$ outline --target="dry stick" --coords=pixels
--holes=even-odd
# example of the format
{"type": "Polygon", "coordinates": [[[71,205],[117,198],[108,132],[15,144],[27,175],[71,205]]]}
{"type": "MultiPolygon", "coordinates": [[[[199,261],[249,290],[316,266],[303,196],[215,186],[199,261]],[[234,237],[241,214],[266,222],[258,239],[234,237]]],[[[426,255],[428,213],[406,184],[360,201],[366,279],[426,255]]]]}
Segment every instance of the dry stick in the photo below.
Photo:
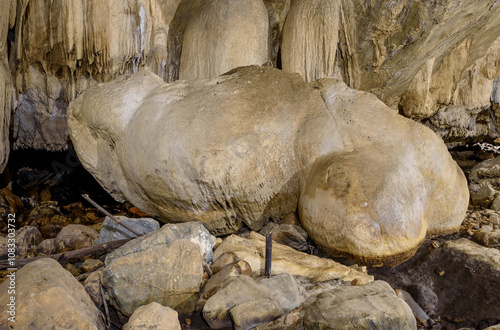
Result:
{"type": "Polygon", "coordinates": [[[125,228],[137,236],[140,236],[145,235],[139,233],[132,228],[122,222],[117,218],[112,215],[107,211],[95,202],[86,194],[82,194],[82,197],[85,199],[100,211],[118,224],[125,228]]]}
{"type": "Polygon", "coordinates": [[[103,303],[106,315],[107,327],[107,329],[110,329],[110,320],[109,311],[107,305],[107,303],[105,297],[104,291],[102,286],[100,286],[100,290],[103,303]]]}
{"type": "Polygon", "coordinates": [[[266,248],[265,255],[265,278],[269,278],[271,273],[272,253],[272,232],[270,232],[266,237],[266,245],[265,250],[266,248]]]}
{"type": "MultiPolygon", "coordinates": [[[[127,238],[125,239],[119,240],[88,247],[76,250],[55,254],[51,255],[35,257],[31,258],[23,258],[15,260],[15,267],[20,268],[30,262],[40,259],[47,258],[51,258],[57,260],[63,256],[64,259],[84,257],[84,256],[91,255],[103,252],[108,252],[119,247],[123,245],[134,238],[127,238]]],[[[8,260],[0,260],[0,270],[6,269],[10,267],[8,260]]]]}

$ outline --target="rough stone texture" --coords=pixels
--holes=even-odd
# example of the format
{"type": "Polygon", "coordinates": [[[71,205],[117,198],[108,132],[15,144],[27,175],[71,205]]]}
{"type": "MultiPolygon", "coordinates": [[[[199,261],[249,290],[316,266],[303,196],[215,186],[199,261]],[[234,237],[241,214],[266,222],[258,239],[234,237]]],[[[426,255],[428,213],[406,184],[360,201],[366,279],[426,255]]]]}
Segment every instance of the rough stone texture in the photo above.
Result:
{"type": "Polygon", "coordinates": [[[152,74],[145,72],[91,89],[72,103],[69,118],[70,133],[81,162],[111,195],[119,200],[127,199],[146,213],[170,222],[200,220],[214,234],[220,235],[237,232],[243,223],[258,231],[271,218],[277,218],[297,209],[298,174],[317,156],[343,148],[343,142],[337,132],[335,120],[326,110],[319,93],[303,82],[299,75],[261,67],[243,67],[232,74],[209,80],[181,81],[168,85],[152,74]],[[98,137],[92,130],[100,130],[98,137]]]}
{"type": "Polygon", "coordinates": [[[91,259],[89,258],[84,261],[80,267],[83,273],[84,272],[85,273],[90,272],[104,265],[102,261],[98,259],[91,259]]]}
{"type": "Polygon", "coordinates": [[[56,241],[59,241],[62,245],[64,249],[68,249],[72,250],[87,247],[94,245],[94,242],[98,236],[98,232],[96,230],[86,226],[78,224],[71,224],[66,226],[60,231],[56,237],[56,241]]]}
{"type": "Polygon", "coordinates": [[[315,302],[307,308],[304,320],[304,328],[308,330],[311,329],[351,329],[355,328],[364,329],[417,329],[416,321],[409,306],[405,303],[403,299],[399,298],[388,283],[381,281],[376,281],[371,283],[360,286],[343,288],[338,290],[328,291],[320,294],[315,302]]]}
{"type": "Polygon", "coordinates": [[[248,65],[260,65],[268,61],[268,36],[269,22],[267,10],[262,0],[241,0],[237,2],[230,0],[220,0],[216,1],[204,1],[198,9],[191,16],[185,30],[180,61],[179,74],[179,79],[214,78],[236,67],[248,65]]]}
{"type": "MultiPolygon", "coordinates": [[[[321,258],[294,250],[293,248],[276,243],[273,243],[272,264],[271,275],[286,274],[290,274],[296,276],[303,276],[315,281],[323,281],[335,279],[341,279],[345,281],[350,281],[357,279],[362,283],[372,281],[373,277],[364,273],[338,263],[330,259],[321,258]]],[[[234,253],[239,260],[244,260],[249,263],[253,272],[257,276],[264,276],[265,254],[265,237],[252,231],[247,239],[232,235],[226,238],[214,252],[214,260],[225,253],[230,252],[234,253]]]]}
{"type": "Polygon", "coordinates": [[[235,330],[244,330],[251,329],[258,325],[272,321],[283,315],[284,311],[272,302],[264,299],[259,299],[241,303],[230,309],[229,313],[235,330]]]}
{"type": "Polygon", "coordinates": [[[15,241],[16,247],[16,255],[21,258],[27,257],[29,255],[33,256],[36,250],[38,245],[43,241],[42,235],[37,227],[31,226],[25,226],[18,229],[16,233],[15,241]]]}
{"type": "Polygon", "coordinates": [[[138,307],[154,302],[169,306],[182,314],[191,314],[195,308],[203,275],[202,257],[198,245],[185,239],[173,240],[170,244],[161,244],[142,251],[122,256],[113,260],[111,264],[107,263],[107,267],[103,271],[101,279],[103,285],[109,292],[112,304],[126,316],[131,316],[138,307]]]}
{"type": "MultiPolygon", "coordinates": [[[[111,219],[107,215],[102,225],[102,228],[96,241],[95,244],[99,244],[106,243],[111,241],[123,239],[136,236],[127,229],[117,223],[111,219]]],[[[143,233],[146,234],[154,231],[160,228],[159,222],[151,218],[129,218],[122,216],[116,216],[116,218],[139,233],[143,233]]]]}
{"type": "Polygon", "coordinates": [[[230,314],[233,308],[239,305],[243,307],[236,309],[232,318],[236,319],[235,325],[239,328],[249,329],[251,325],[268,322],[275,318],[300,306],[301,301],[297,285],[293,277],[287,274],[271,277],[268,279],[263,279],[256,281],[249,277],[244,275],[233,277],[214,295],[207,301],[203,309],[203,316],[212,329],[218,329],[231,326],[230,314]],[[245,316],[243,306],[244,305],[252,308],[255,310],[248,312],[245,316]],[[255,308],[259,302],[269,307],[268,309],[255,308]]]}
{"type": "Polygon", "coordinates": [[[128,322],[124,325],[123,330],[147,329],[152,330],[158,329],[159,330],[163,329],[174,330],[182,330],[178,318],[178,313],[167,306],[163,306],[155,302],[153,302],[147,305],[139,307],[130,318],[128,322]]]}
{"type": "MultiPolygon", "coordinates": [[[[15,323],[11,323],[6,319],[11,316],[4,311],[0,316],[0,327],[8,328],[9,323],[17,329],[50,329],[54,328],[65,329],[104,329],[104,325],[99,312],[81,284],[68,272],[63,269],[58,262],[52,259],[46,258],[29,263],[15,273],[16,309],[15,323]]],[[[8,292],[9,283],[7,279],[0,287],[0,301],[2,306],[6,306],[11,296],[8,292]]]]}
{"type": "Polygon", "coordinates": [[[261,235],[266,236],[272,232],[272,239],[277,242],[281,244],[289,246],[299,251],[306,251],[308,248],[307,240],[308,236],[307,232],[299,226],[288,224],[282,224],[284,223],[278,225],[273,222],[270,222],[259,232],[261,235]]]}
{"type": "Polygon", "coordinates": [[[232,277],[241,275],[252,276],[252,270],[250,266],[245,260],[240,260],[233,263],[229,264],[224,267],[218,272],[211,277],[205,284],[201,292],[200,297],[202,299],[208,299],[216,293],[219,288],[223,285],[225,281],[232,277]]]}
{"type": "Polygon", "coordinates": [[[106,256],[106,265],[110,265],[115,260],[127,255],[144,251],[156,246],[168,244],[179,239],[185,239],[199,246],[201,256],[202,256],[208,264],[213,260],[213,253],[212,249],[215,243],[215,237],[211,235],[201,223],[195,222],[188,222],[190,223],[176,224],[165,224],[161,229],[130,241],[106,256]]]}
{"type": "Polygon", "coordinates": [[[364,264],[376,265],[398,263],[411,257],[427,234],[449,233],[458,230],[468,206],[469,196],[466,178],[441,141],[431,130],[397,115],[373,95],[348,88],[344,83],[325,79],[318,82],[328,109],[341,128],[341,133],[345,146],[344,151],[318,158],[303,187],[299,203],[299,211],[301,224],[318,246],[331,254],[351,257],[364,264]]]}
{"type": "Polygon", "coordinates": [[[263,67],[251,66],[237,69],[216,79],[183,81],[168,85],[150,73],[144,72],[90,89],[70,106],[69,127],[76,150],[83,164],[116,200],[126,199],[149,214],[170,222],[201,221],[213,234],[220,235],[237,232],[244,223],[253,230],[260,230],[271,218],[276,221],[299,207],[301,222],[314,241],[331,254],[349,256],[368,264],[399,263],[414,253],[426,234],[439,234],[457,230],[464,216],[469,197],[465,178],[440,139],[427,128],[395,114],[373,95],[353,90],[337,80],[326,79],[308,86],[298,75],[263,67]]]}

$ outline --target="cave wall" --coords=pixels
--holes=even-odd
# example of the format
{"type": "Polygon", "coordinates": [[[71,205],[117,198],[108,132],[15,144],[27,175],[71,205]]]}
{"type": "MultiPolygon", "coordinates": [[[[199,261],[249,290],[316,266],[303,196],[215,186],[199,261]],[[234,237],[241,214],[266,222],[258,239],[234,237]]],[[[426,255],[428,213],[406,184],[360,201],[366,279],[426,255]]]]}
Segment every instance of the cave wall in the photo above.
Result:
{"type": "Polygon", "coordinates": [[[13,148],[32,148],[50,150],[63,150],[69,145],[65,112],[69,103],[90,86],[145,68],[169,82],[185,77],[211,77],[239,65],[267,63],[281,69],[300,73],[307,81],[327,76],[341,79],[351,87],[373,93],[393,109],[430,127],[445,139],[500,137],[499,83],[500,67],[500,4],[495,0],[475,1],[359,0],[246,0],[238,3],[208,0],[12,0],[2,2],[0,37],[0,107],[5,110],[0,114],[1,135],[0,168],[4,166],[9,147],[8,135],[13,148]],[[204,72],[195,75],[186,72],[204,72]]]}

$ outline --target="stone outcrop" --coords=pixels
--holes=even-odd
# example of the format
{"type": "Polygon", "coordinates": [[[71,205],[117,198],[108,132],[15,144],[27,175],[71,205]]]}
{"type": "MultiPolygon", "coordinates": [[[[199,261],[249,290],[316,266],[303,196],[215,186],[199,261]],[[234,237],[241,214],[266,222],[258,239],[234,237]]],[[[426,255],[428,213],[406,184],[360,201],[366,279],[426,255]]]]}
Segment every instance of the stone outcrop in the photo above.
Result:
{"type": "Polygon", "coordinates": [[[413,254],[426,234],[441,234],[457,230],[466,211],[469,196],[464,175],[452,159],[442,141],[429,129],[395,114],[373,95],[348,88],[344,83],[331,79],[306,84],[299,75],[252,65],[211,80],[192,80],[166,84],[152,73],[144,72],[92,88],[72,103],[69,115],[70,133],[80,160],[107,191],[119,200],[127,199],[142,210],[167,222],[201,221],[214,235],[236,233],[244,222],[251,230],[260,230],[271,218],[277,221],[282,216],[299,209],[301,223],[314,241],[330,254],[350,256],[363,263],[375,265],[401,262],[413,254]]]}
{"type": "Polygon", "coordinates": [[[304,329],[351,329],[355,328],[364,329],[417,329],[415,317],[414,317],[410,308],[403,299],[399,298],[388,283],[381,281],[377,281],[361,286],[351,287],[347,287],[322,293],[318,296],[315,302],[307,308],[304,320],[304,329]]]}
{"type": "Polygon", "coordinates": [[[46,258],[31,262],[16,272],[13,286],[15,287],[15,295],[9,294],[10,280],[6,280],[0,287],[0,301],[3,307],[10,303],[11,296],[15,297],[15,323],[8,320],[9,315],[5,307],[0,316],[0,328],[8,328],[11,324],[14,328],[25,329],[33,328],[38,329],[65,328],[70,329],[101,329],[105,328],[100,312],[86,292],[84,288],[70,273],[63,269],[59,263],[52,259],[46,258]]]}
{"type": "Polygon", "coordinates": [[[146,67],[165,81],[198,77],[213,78],[238,66],[268,62],[287,71],[298,72],[309,82],[325,76],[343,80],[349,87],[373,93],[389,106],[412,118],[423,121],[445,139],[451,139],[499,135],[498,78],[500,74],[499,50],[500,40],[499,7],[495,1],[451,0],[437,2],[399,1],[293,0],[244,0],[235,5],[234,1],[188,0],[105,0],[97,3],[87,0],[68,3],[61,1],[24,0],[3,2],[3,13],[1,29],[0,102],[3,107],[3,156],[5,162],[8,156],[7,145],[11,109],[17,104],[12,127],[13,146],[60,150],[68,146],[66,119],[68,103],[91,86],[146,67]]]}
{"type": "Polygon", "coordinates": [[[110,264],[103,270],[101,280],[104,287],[108,290],[113,306],[126,316],[131,316],[138,307],[154,302],[166,305],[183,314],[191,314],[194,310],[197,302],[203,275],[202,257],[198,245],[184,239],[179,239],[167,244],[157,245],[146,250],[119,257],[110,264]]]}

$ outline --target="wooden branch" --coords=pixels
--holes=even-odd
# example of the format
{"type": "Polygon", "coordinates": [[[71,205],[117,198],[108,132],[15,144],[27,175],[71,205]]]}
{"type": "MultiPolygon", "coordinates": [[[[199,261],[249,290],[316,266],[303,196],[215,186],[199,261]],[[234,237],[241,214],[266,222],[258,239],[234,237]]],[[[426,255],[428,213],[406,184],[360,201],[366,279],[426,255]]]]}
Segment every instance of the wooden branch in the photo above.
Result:
{"type": "Polygon", "coordinates": [[[137,236],[140,236],[145,235],[139,233],[129,226],[122,222],[107,211],[95,202],[86,194],[82,194],[82,197],[85,199],[100,211],[118,224],[125,228],[137,236]]]}
{"type": "Polygon", "coordinates": [[[15,266],[9,265],[8,260],[0,260],[0,270],[11,268],[15,268],[19,269],[30,262],[40,259],[45,258],[51,258],[57,260],[60,258],[64,259],[77,258],[96,254],[104,252],[110,252],[110,251],[120,247],[126,243],[135,238],[128,238],[120,240],[113,241],[101,244],[80,249],[51,255],[34,257],[32,258],[25,258],[15,259],[15,266]]]}

